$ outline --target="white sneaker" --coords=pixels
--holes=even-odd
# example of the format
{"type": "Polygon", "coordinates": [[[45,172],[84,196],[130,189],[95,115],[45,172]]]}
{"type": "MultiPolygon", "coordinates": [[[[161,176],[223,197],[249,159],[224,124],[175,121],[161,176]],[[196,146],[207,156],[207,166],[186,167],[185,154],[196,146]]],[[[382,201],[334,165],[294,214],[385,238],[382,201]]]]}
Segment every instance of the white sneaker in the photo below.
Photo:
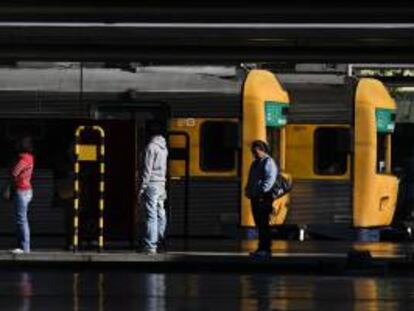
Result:
{"type": "Polygon", "coordinates": [[[11,253],[15,255],[24,254],[25,252],[23,249],[17,248],[13,250],[11,250],[11,253]]]}
{"type": "Polygon", "coordinates": [[[142,253],[146,255],[151,256],[157,255],[157,250],[155,249],[144,249],[142,253]]]}

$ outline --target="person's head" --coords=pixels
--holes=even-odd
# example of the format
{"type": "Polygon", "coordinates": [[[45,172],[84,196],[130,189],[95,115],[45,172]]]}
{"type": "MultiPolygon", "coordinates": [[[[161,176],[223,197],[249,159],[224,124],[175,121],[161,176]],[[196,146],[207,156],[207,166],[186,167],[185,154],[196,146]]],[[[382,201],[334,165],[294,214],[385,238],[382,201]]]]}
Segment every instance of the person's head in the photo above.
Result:
{"type": "Polygon", "coordinates": [[[163,123],[159,121],[151,121],[147,123],[146,128],[147,135],[149,138],[160,135],[165,135],[166,129],[163,123]]]}
{"type": "Polygon", "coordinates": [[[260,159],[262,158],[269,153],[269,147],[267,143],[261,140],[256,140],[252,143],[251,147],[251,151],[255,159],[260,159]]]}
{"type": "Polygon", "coordinates": [[[17,148],[16,148],[19,153],[32,153],[33,151],[33,144],[32,140],[30,136],[23,136],[17,143],[17,148]]]}

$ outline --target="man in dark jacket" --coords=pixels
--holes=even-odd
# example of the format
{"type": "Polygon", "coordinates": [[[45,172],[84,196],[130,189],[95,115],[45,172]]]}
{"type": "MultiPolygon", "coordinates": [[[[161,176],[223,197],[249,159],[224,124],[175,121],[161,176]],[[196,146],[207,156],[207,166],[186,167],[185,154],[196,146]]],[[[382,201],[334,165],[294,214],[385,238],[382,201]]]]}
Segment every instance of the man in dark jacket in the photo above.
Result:
{"type": "Polygon", "coordinates": [[[269,146],[263,141],[257,140],[252,143],[251,150],[255,160],[253,162],[250,168],[247,185],[245,190],[245,194],[251,201],[252,212],[254,220],[258,229],[259,239],[258,249],[253,253],[251,255],[258,258],[269,258],[271,255],[271,232],[269,224],[269,219],[272,209],[273,200],[269,194],[268,194],[275,182],[278,173],[278,169],[274,161],[269,155],[269,146]]]}
{"type": "Polygon", "coordinates": [[[143,238],[144,252],[150,255],[156,254],[159,241],[163,240],[167,223],[166,214],[164,206],[164,202],[166,199],[166,187],[167,161],[168,153],[166,140],[162,135],[162,129],[155,125],[151,130],[151,138],[145,149],[141,170],[139,196],[143,208],[145,224],[145,229],[143,238]]]}

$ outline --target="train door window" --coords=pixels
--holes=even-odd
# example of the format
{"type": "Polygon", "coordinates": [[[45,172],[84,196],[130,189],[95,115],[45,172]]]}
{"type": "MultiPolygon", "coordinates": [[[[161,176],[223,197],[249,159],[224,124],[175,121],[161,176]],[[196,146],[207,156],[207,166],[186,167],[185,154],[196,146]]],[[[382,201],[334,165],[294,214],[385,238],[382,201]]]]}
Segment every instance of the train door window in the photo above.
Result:
{"type": "Polygon", "coordinates": [[[377,147],[376,168],[376,172],[380,174],[387,174],[391,173],[391,134],[394,130],[395,126],[395,120],[396,116],[394,111],[390,109],[377,108],[375,112],[376,119],[377,135],[377,147]]]}
{"type": "Polygon", "coordinates": [[[347,164],[350,142],[350,133],[349,129],[344,128],[327,127],[323,128],[320,128],[315,131],[314,138],[314,170],[316,174],[323,175],[344,175],[347,171],[347,164]]]}
{"type": "Polygon", "coordinates": [[[377,133],[377,154],[376,169],[377,173],[384,174],[388,172],[386,172],[387,150],[387,145],[388,135],[390,134],[384,133],[377,133]]]}
{"type": "Polygon", "coordinates": [[[270,149],[270,154],[272,158],[278,161],[279,161],[280,151],[280,129],[275,127],[267,127],[267,141],[269,145],[270,149]]]}
{"type": "Polygon", "coordinates": [[[226,121],[206,121],[201,125],[200,134],[200,166],[203,171],[231,171],[235,168],[236,162],[236,157],[238,141],[239,140],[237,123],[226,121]]]}

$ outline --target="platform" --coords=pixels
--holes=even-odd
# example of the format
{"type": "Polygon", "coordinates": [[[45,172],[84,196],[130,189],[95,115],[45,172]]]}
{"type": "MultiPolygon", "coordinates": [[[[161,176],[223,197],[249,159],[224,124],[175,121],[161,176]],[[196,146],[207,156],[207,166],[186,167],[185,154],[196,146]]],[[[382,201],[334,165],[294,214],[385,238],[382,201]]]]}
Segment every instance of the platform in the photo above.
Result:
{"type": "Polygon", "coordinates": [[[335,270],[336,272],[356,268],[367,268],[399,269],[412,268],[414,264],[413,256],[414,248],[413,244],[375,243],[371,244],[365,243],[323,242],[292,242],[277,241],[272,244],[273,255],[271,259],[265,261],[255,260],[249,257],[249,251],[255,249],[257,241],[227,241],[201,240],[182,241],[172,241],[169,252],[151,256],[128,250],[106,250],[100,253],[93,251],[83,251],[73,252],[58,250],[35,250],[29,254],[14,255],[7,251],[0,251],[0,266],[51,266],[55,265],[64,266],[92,266],[133,267],[137,269],[186,270],[197,271],[201,270],[216,271],[243,271],[253,269],[267,269],[289,271],[306,271],[311,272],[335,270]]]}

